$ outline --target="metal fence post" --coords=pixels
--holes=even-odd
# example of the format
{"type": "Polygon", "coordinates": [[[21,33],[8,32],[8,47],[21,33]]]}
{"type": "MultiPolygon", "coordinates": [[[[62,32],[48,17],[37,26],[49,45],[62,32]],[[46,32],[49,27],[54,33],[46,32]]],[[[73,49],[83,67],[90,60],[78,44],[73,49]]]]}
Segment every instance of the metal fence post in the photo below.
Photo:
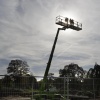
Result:
{"type": "Polygon", "coordinates": [[[93,88],[94,100],[95,100],[95,89],[94,78],[93,79],[93,88]]]}
{"type": "Polygon", "coordinates": [[[69,78],[67,74],[67,100],[69,100],[69,78]]]}
{"type": "Polygon", "coordinates": [[[33,76],[32,79],[32,96],[31,100],[33,100],[33,76]]]}
{"type": "Polygon", "coordinates": [[[64,98],[66,98],[65,90],[65,86],[66,78],[64,74],[64,98]]]}
{"type": "Polygon", "coordinates": [[[67,81],[67,100],[69,100],[69,78],[67,74],[67,80],[66,79],[65,75],[64,78],[64,96],[65,100],[66,100],[66,89],[65,87],[66,83],[65,85],[66,81],[67,81]]]}

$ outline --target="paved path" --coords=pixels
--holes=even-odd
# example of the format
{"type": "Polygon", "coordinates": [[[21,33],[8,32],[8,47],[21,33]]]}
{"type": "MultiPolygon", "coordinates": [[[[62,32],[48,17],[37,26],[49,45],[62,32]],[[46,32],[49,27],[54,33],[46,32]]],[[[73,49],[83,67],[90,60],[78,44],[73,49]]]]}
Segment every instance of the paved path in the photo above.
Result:
{"type": "Polygon", "coordinates": [[[4,97],[0,98],[0,100],[31,100],[31,98],[27,97],[4,97]]]}

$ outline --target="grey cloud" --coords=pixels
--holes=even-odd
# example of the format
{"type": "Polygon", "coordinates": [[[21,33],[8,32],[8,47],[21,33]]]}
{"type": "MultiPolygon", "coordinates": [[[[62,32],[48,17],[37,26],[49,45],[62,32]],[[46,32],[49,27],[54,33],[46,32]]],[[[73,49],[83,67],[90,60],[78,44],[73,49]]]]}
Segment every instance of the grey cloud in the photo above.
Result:
{"type": "Polygon", "coordinates": [[[25,11],[23,5],[21,4],[23,4],[22,0],[19,0],[18,3],[18,4],[16,8],[16,9],[19,13],[20,15],[24,15],[25,11]]]}
{"type": "Polygon", "coordinates": [[[91,58],[87,55],[80,54],[80,55],[75,54],[77,55],[73,55],[69,54],[71,55],[66,55],[64,58],[64,54],[62,57],[58,57],[57,59],[64,60],[73,60],[71,61],[76,60],[85,60],[91,58]]]}
{"type": "MultiPolygon", "coordinates": [[[[34,75],[43,75],[44,72],[47,64],[52,46],[57,30],[59,26],[55,25],[55,19],[57,15],[69,12],[73,13],[78,16],[79,19],[76,19],[83,23],[83,30],[79,32],[74,31],[73,30],[71,35],[66,33],[70,32],[68,30],[60,32],[58,40],[54,54],[54,57],[52,61],[51,68],[50,70],[56,72],[66,64],[68,64],[72,62],[77,63],[85,68],[90,68],[89,64],[92,65],[97,60],[99,64],[99,47],[100,49],[99,42],[99,16],[100,18],[99,11],[99,1],[95,1],[87,0],[88,1],[80,0],[75,0],[77,1],[69,0],[49,0],[51,1],[43,0],[35,0],[37,1],[31,0],[8,0],[10,1],[4,0],[0,0],[0,44],[1,42],[0,49],[1,57],[0,66],[7,66],[8,62],[13,59],[22,59],[27,61],[34,75]]],[[[3,67],[3,71],[5,67],[3,67]]]]}

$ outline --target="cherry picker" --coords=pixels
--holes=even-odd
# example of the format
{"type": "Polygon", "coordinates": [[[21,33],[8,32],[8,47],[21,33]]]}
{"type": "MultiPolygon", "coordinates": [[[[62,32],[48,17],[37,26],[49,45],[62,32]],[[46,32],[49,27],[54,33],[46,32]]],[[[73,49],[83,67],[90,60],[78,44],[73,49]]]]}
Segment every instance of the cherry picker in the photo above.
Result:
{"type": "MultiPolygon", "coordinates": [[[[42,97],[39,95],[45,95],[41,93],[45,90],[45,85],[48,75],[52,60],[53,56],[57,41],[60,30],[65,30],[69,28],[74,30],[78,31],[82,30],[82,24],[76,21],[75,21],[72,19],[66,18],[68,17],[57,16],[56,18],[56,22],[54,22],[58,25],[61,25],[62,27],[63,28],[58,28],[55,38],[52,48],[49,58],[46,68],[43,79],[43,82],[41,86],[40,93],[41,94],[38,94],[40,98],[38,100],[42,100],[40,99],[42,97]]],[[[47,96],[46,93],[45,96],[47,96]]]]}
{"type": "Polygon", "coordinates": [[[51,53],[49,57],[49,58],[45,72],[43,80],[44,79],[45,80],[47,78],[51,64],[54,52],[57,41],[60,29],[61,30],[65,30],[69,28],[75,30],[79,31],[82,30],[82,24],[76,21],[75,21],[72,19],[66,18],[68,17],[57,16],[56,19],[56,23],[57,25],[61,25],[62,27],[63,28],[58,28],[57,33],[55,38],[54,43],[52,47],[51,53]]]}

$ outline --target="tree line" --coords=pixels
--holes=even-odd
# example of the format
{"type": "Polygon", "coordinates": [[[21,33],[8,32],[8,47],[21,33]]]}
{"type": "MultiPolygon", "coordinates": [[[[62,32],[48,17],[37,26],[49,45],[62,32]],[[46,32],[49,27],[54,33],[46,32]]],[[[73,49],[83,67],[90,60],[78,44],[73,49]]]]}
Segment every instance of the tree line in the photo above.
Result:
{"type": "MultiPolygon", "coordinates": [[[[70,63],[72,64],[66,65],[65,64],[64,68],[59,70],[59,77],[69,76],[70,77],[85,78],[100,78],[100,65],[96,63],[95,62],[94,68],[91,68],[87,71],[83,69],[83,68],[78,66],[78,64],[70,63]]],[[[15,76],[32,76],[32,74],[29,69],[29,67],[26,61],[18,60],[11,60],[11,61],[8,66],[7,69],[7,73],[10,77],[12,75],[15,76]]]]}
{"type": "MultiPolygon", "coordinates": [[[[96,63],[95,62],[94,68],[91,68],[87,71],[86,71],[81,67],[78,66],[78,64],[71,63],[71,64],[63,66],[65,67],[59,70],[59,77],[56,78],[52,75],[54,74],[49,74],[48,78],[45,85],[45,90],[48,91],[54,91],[61,94],[62,93],[64,93],[64,85],[65,83],[65,87],[67,90],[67,81],[68,81],[69,87],[69,93],[75,95],[86,95],[92,97],[94,93],[96,97],[97,96],[100,96],[100,65],[96,63]],[[64,77],[67,78],[68,76],[69,80],[69,82],[68,80],[64,83],[64,77]]],[[[29,69],[29,67],[26,61],[18,60],[11,60],[7,68],[7,75],[6,75],[1,79],[0,80],[0,90],[2,94],[6,87],[10,91],[17,91],[17,92],[22,90],[31,91],[33,87],[33,89],[38,91],[39,90],[41,85],[43,81],[44,80],[37,81],[37,79],[31,73],[29,69]]]]}

